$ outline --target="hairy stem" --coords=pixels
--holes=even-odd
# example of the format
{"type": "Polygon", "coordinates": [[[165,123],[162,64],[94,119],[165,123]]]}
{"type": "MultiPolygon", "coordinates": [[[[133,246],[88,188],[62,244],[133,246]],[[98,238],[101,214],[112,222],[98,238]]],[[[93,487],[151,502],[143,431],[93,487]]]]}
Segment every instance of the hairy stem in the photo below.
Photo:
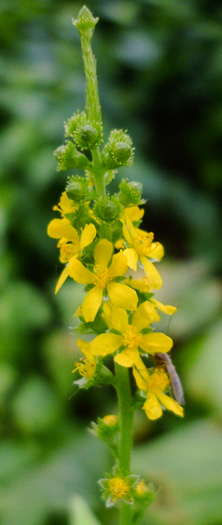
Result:
{"type": "Polygon", "coordinates": [[[83,59],[86,78],[86,109],[87,117],[96,122],[101,122],[101,109],[99,100],[98,87],[97,77],[96,70],[96,60],[92,52],[91,44],[89,38],[82,35],[81,40],[83,59]]]}
{"type": "MultiPolygon", "coordinates": [[[[132,399],[130,386],[129,373],[128,369],[117,364],[116,365],[116,373],[118,384],[117,390],[119,403],[120,417],[120,426],[121,438],[120,442],[119,465],[120,469],[124,475],[128,475],[130,472],[130,464],[132,444],[132,428],[133,418],[132,399]]],[[[132,509],[130,505],[123,502],[121,509],[121,525],[132,525],[132,509]]]]}

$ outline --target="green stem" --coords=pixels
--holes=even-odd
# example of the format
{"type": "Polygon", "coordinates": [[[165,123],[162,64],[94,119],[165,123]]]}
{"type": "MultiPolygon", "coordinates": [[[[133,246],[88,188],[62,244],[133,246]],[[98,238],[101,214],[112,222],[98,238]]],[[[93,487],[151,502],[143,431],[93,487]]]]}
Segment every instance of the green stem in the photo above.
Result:
{"type": "MultiPolygon", "coordinates": [[[[91,44],[89,35],[85,34],[81,34],[81,41],[82,51],[86,81],[86,113],[88,118],[93,122],[97,123],[101,122],[101,109],[99,99],[98,86],[96,70],[96,60],[92,52],[91,44]]],[[[96,189],[98,196],[105,196],[106,192],[105,187],[104,177],[105,171],[101,166],[100,152],[98,147],[92,151],[93,163],[93,172],[95,183],[96,189]]]]}
{"type": "Polygon", "coordinates": [[[96,148],[92,151],[93,165],[93,172],[95,183],[96,189],[98,196],[105,196],[106,192],[104,179],[105,171],[101,166],[100,153],[98,146],[97,148],[96,148]]]}
{"type": "MultiPolygon", "coordinates": [[[[132,428],[133,418],[132,399],[130,386],[129,373],[128,369],[117,364],[116,365],[116,373],[118,384],[117,390],[119,403],[120,417],[120,429],[121,437],[120,442],[119,465],[120,469],[124,475],[128,475],[130,472],[130,464],[132,445],[132,428]]],[[[121,518],[120,525],[132,525],[132,509],[130,505],[123,502],[121,509],[121,518]]]]}
{"type": "Polygon", "coordinates": [[[91,120],[97,122],[101,122],[101,109],[99,100],[98,87],[97,77],[96,70],[96,60],[92,52],[91,44],[89,38],[82,34],[81,37],[81,42],[83,58],[85,74],[86,76],[86,109],[87,117],[91,120]]]}

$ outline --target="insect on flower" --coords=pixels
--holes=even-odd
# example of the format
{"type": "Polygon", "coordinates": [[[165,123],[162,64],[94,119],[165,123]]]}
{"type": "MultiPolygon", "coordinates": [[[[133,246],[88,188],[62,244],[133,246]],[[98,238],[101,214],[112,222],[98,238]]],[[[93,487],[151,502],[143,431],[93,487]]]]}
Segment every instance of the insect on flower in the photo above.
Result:
{"type": "Polygon", "coordinates": [[[183,388],[179,377],[175,367],[169,355],[161,352],[159,352],[155,354],[155,364],[158,366],[164,366],[166,369],[170,379],[172,388],[176,401],[181,405],[185,405],[185,402],[183,388]]]}

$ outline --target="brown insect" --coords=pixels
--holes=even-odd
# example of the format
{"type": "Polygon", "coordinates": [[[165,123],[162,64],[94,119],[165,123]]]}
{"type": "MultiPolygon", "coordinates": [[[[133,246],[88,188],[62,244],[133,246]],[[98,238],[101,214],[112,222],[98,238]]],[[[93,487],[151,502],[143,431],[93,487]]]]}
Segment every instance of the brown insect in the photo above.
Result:
{"type": "Polygon", "coordinates": [[[170,379],[173,392],[174,395],[177,402],[181,405],[185,405],[185,402],[183,388],[175,367],[170,357],[167,353],[166,353],[159,352],[155,354],[155,363],[159,366],[164,366],[166,369],[170,379]]]}

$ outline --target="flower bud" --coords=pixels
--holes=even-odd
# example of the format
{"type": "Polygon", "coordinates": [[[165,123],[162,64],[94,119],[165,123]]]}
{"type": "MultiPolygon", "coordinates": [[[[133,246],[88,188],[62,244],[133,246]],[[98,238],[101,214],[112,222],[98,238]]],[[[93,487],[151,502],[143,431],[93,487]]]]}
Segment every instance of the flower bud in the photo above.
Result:
{"type": "Polygon", "coordinates": [[[99,19],[100,18],[94,18],[92,14],[89,9],[85,6],[83,6],[80,11],[77,18],[72,20],[73,25],[77,28],[80,34],[80,36],[82,35],[87,37],[90,39],[92,38],[95,27],[99,19]]]}
{"type": "Polygon", "coordinates": [[[87,117],[85,112],[78,112],[72,116],[65,125],[65,135],[73,138],[77,146],[82,150],[93,149],[102,142],[103,131],[101,122],[91,122],[87,117]]]}
{"type": "Polygon", "coordinates": [[[119,425],[118,421],[117,416],[113,415],[109,415],[107,416],[106,416],[102,419],[98,417],[97,419],[97,423],[92,422],[92,433],[98,437],[102,440],[110,443],[111,442],[113,441],[116,434],[119,430],[119,425]]]}
{"type": "Polygon", "coordinates": [[[134,147],[132,149],[132,141],[130,137],[126,133],[121,130],[113,130],[110,135],[108,143],[104,146],[103,154],[104,164],[110,169],[112,169],[123,166],[131,166],[133,162],[134,147]]]}
{"type": "Polygon", "coordinates": [[[54,153],[55,157],[58,162],[58,166],[57,170],[59,171],[63,170],[79,168],[80,169],[85,169],[90,166],[90,162],[85,155],[81,153],[76,150],[76,146],[70,141],[66,141],[66,144],[56,149],[54,153]]]}
{"type": "Polygon", "coordinates": [[[144,201],[141,200],[142,188],[142,184],[138,182],[135,181],[129,182],[127,180],[123,179],[120,184],[119,187],[120,188],[119,199],[123,206],[126,207],[132,205],[136,206],[137,205],[142,204],[144,201]]]}
{"type": "Polygon", "coordinates": [[[137,484],[134,490],[134,495],[136,502],[141,504],[144,506],[150,505],[154,500],[156,495],[156,492],[153,484],[149,482],[148,486],[142,478],[137,484]]]}
{"type": "Polygon", "coordinates": [[[92,197],[92,188],[88,185],[88,181],[82,177],[74,177],[70,178],[68,184],[66,188],[66,193],[68,197],[68,198],[76,202],[86,201],[91,199],[92,197]]]}
{"type": "Polygon", "coordinates": [[[118,199],[114,196],[111,197],[107,196],[99,199],[95,204],[93,208],[93,213],[96,218],[101,222],[108,224],[111,224],[120,218],[123,212],[122,206],[121,205],[118,199]]]}
{"type": "Polygon", "coordinates": [[[113,149],[114,154],[116,159],[118,163],[124,163],[128,160],[131,155],[131,148],[128,143],[123,142],[120,142],[116,143],[113,149]]]}

